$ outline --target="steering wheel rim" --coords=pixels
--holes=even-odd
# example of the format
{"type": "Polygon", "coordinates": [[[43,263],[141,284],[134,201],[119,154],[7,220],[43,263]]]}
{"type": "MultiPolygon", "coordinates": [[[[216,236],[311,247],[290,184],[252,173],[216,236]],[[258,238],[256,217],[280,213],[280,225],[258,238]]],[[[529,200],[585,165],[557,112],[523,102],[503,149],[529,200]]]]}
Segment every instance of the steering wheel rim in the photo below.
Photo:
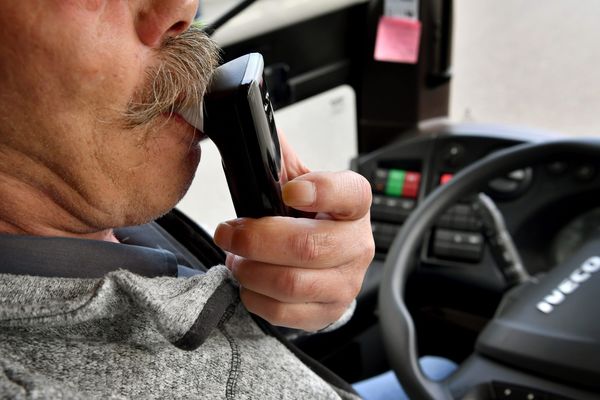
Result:
{"type": "Polygon", "coordinates": [[[492,179],[520,168],[562,159],[600,154],[600,141],[588,138],[553,141],[519,145],[495,152],[460,171],[449,183],[435,189],[410,216],[394,240],[386,258],[379,296],[380,319],[384,344],[392,368],[410,397],[426,400],[448,400],[453,398],[446,381],[436,382],[429,379],[422,372],[418,360],[416,332],[413,321],[404,301],[404,292],[407,278],[416,268],[415,256],[425,234],[430,229],[441,214],[452,204],[469,194],[477,191],[492,179]]]}

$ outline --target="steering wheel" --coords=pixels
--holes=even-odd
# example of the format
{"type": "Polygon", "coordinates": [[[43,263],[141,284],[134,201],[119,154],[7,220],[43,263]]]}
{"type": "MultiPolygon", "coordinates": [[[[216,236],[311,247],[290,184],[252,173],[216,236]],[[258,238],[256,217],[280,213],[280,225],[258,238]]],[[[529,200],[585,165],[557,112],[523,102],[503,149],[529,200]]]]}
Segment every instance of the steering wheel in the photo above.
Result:
{"type": "MultiPolygon", "coordinates": [[[[600,284],[600,256],[600,241],[597,237],[585,244],[567,260],[540,279],[521,284],[506,293],[496,314],[479,337],[473,355],[498,362],[516,375],[521,374],[561,382],[583,397],[589,388],[597,393],[600,380],[600,302],[596,299],[600,284]]],[[[405,287],[408,277],[418,264],[416,257],[426,233],[447,208],[468,195],[478,192],[491,180],[515,170],[531,166],[559,161],[580,160],[584,157],[600,160],[600,140],[588,138],[519,145],[495,152],[462,170],[448,183],[438,188],[414,211],[396,237],[386,259],[379,294],[380,318],[385,346],[391,366],[411,399],[449,400],[456,395],[464,395],[469,388],[457,388],[453,378],[462,373],[462,385],[470,379],[464,379],[465,361],[453,376],[442,382],[431,381],[423,373],[418,362],[416,331],[404,300],[405,287]]],[[[488,382],[500,379],[496,376],[487,376],[488,382]]]]}

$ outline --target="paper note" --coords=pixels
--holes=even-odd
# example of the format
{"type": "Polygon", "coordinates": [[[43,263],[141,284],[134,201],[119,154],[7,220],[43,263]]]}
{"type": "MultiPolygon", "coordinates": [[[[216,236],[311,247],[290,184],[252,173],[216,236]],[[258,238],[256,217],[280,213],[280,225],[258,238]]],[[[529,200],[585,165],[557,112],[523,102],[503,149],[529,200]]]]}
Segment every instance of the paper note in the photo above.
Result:
{"type": "Polygon", "coordinates": [[[383,61],[401,63],[416,64],[418,61],[421,33],[421,24],[419,20],[382,16],[379,22],[377,34],[374,58],[378,61],[383,61]]]}

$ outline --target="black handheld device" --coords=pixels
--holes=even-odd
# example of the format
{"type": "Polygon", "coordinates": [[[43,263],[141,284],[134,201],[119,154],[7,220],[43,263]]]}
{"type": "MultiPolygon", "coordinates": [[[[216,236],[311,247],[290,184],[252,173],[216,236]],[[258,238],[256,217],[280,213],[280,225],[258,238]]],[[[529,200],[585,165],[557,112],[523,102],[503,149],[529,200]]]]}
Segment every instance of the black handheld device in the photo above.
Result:
{"type": "Polygon", "coordinates": [[[259,218],[265,216],[290,215],[289,210],[283,202],[281,192],[281,178],[282,158],[273,111],[263,74],[264,64],[262,56],[257,53],[251,53],[226,63],[216,69],[209,88],[204,98],[203,110],[180,110],[181,115],[191,124],[205,133],[216,145],[222,158],[222,163],[237,216],[259,218]]]}

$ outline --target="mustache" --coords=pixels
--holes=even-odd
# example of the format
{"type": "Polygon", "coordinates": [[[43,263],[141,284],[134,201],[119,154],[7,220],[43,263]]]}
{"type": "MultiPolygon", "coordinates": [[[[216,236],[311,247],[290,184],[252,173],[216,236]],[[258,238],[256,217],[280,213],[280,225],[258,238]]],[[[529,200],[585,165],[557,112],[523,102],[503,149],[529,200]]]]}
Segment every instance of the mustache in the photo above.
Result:
{"type": "Polygon", "coordinates": [[[153,122],[156,118],[167,113],[171,116],[178,108],[188,108],[198,104],[198,113],[202,103],[202,99],[208,87],[213,72],[220,63],[220,50],[216,43],[199,27],[192,26],[185,32],[175,37],[166,38],[159,50],[159,65],[147,69],[144,84],[133,96],[122,116],[126,127],[133,128],[153,122]]]}

